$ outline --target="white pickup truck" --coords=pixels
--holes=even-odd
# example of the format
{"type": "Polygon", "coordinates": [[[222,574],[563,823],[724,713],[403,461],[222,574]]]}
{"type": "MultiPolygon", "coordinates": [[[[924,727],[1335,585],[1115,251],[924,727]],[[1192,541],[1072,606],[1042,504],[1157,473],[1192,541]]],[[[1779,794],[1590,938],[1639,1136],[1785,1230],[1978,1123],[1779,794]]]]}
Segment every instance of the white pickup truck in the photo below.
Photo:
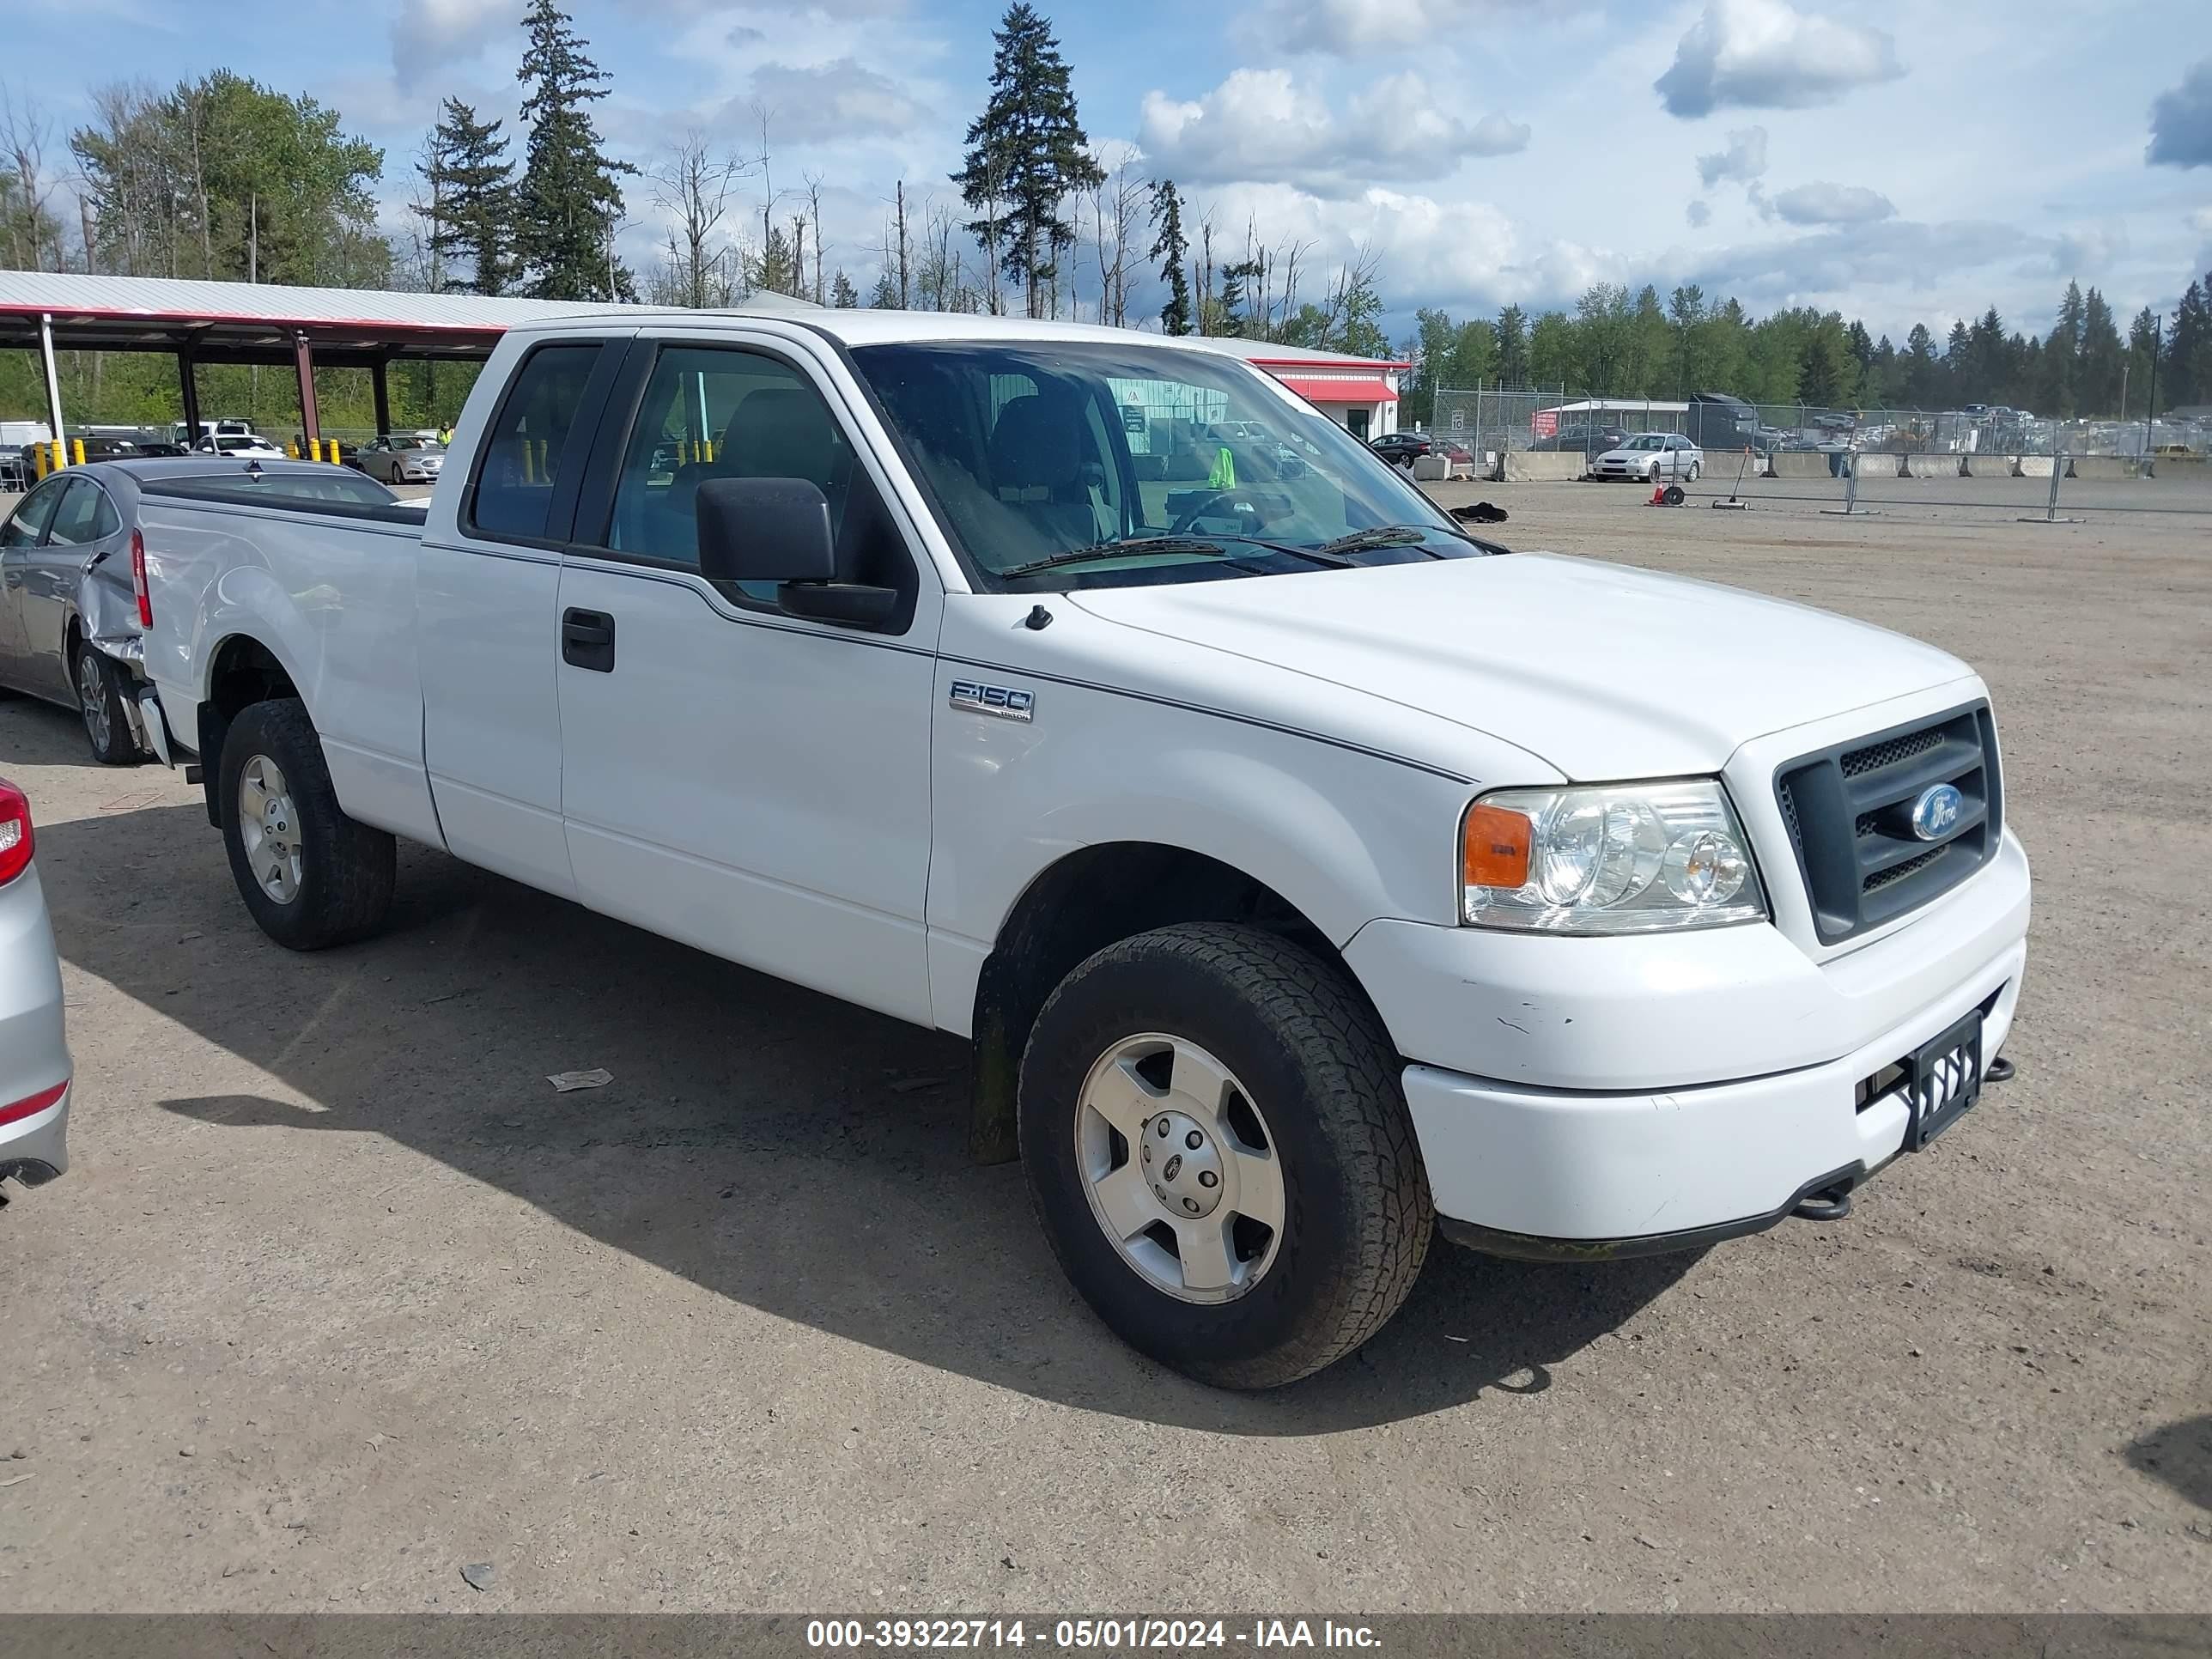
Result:
{"type": "Polygon", "coordinates": [[[656,313],[632,307],[512,331],[481,376],[428,510],[313,504],[200,482],[145,490],[149,671],[173,750],[197,754],[244,902],[272,939],[308,950],[371,934],[386,912],[402,836],[707,951],[974,1042],[973,1150],[1024,1161],[1042,1226],[1073,1282],[1115,1332],[1176,1370],[1229,1387],[1279,1385],[1352,1352],[1401,1304],[1433,1233],[1510,1256],[1586,1259],[1696,1247],[1800,1215],[1837,1217],[1867,1176],[1954,1122],[1997,1063],[2021,988],[2030,892],[2027,857],[2004,823],[1997,740],[1984,684],[1949,654],[1868,625],[1715,586],[1476,542],[1351,435],[1279,385],[1206,343],[963,316],[656,313]],[[1146,412],[1146,453],[1127,441],[1129,408],[1146,412]]]}

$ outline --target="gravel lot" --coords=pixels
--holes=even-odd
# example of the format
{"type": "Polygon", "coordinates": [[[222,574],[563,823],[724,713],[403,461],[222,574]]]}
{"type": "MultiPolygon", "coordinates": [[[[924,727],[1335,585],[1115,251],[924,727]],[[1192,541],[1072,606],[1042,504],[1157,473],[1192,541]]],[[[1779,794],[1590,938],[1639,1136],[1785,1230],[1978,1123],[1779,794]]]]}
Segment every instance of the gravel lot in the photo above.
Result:
{"type": "MultiPolygon", "coordinates": [[[[2039,875],[2032,973],[2011,1051],[2021,1071],[1930,1152],[1887,1171],[1842,1225],[1796,1224],[1697,1256],[1583,1269],[1501,1264],[1439,1246],[1408,1307],[1353,1361],[1276,1396],[1225,1396],[1164,1375],[1110,1340],[1061,1281],[1030,1215],[1018,1171],[963,1159],[963,1046],[741,971],[418,849],[404,852],[398,925],[370,945],[302,958],[265,942],[247,921],[195,791],[162,770],[96,769],[70,713],[19,701],[0,707],[0,766],[31,793],[70,993],[79,1079],[72,1174],[0,1212],[0,1609],[711,1608],[865,1612],[1407,1609],[2212,1609],[2212,1145],[2205,1115],[2212,894],[2212,517],[2090,512],[2088,524],[2030,529],[1966,500],[2041,508],[2039,482],[1905,483],[1882,518],[1847,521],[1771,499],[1748,514],[1647,510],[1632,488],[1565,484],[1452,488],[1510,507],[1504,538],[1736,582],[1894,624],[1964,654],[1991,681],[2006,742],[2011,811],[2039,875]],[[597,1066],[607,1089],[556,1096],[544,1074],[597,1066]]],[[[2212,493],[2165,483],[2069,489],[2069,501],[2212,507],[2212,493]]]]}

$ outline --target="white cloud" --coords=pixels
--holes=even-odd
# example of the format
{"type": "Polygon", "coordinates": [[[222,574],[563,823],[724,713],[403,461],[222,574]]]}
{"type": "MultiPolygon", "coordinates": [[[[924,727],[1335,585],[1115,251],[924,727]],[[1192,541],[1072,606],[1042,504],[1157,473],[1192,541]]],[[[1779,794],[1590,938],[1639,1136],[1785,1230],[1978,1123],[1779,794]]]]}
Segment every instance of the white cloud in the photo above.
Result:
{"type": "Polygon", "coordinates": [[[1144,150],[1163,174],[1200,182],[1283,182],[1328,195],[1357,195],[1368,183],[1418,181],[1449,173],[1466,157],[1510,154],[1527,147],[1529,126],[1492,112],[1470,123],[1444,106],[1423,78],[1411,70],[1380,80],[1344,103],[1341,119],[1335,101],[1280,69],[1239,69],[1196,101],[1176,100],[1156,90],[1146,94],[1139,118],[1144,150]]]}
{"type": "Polygon", "coordinates": [[[1547,19],[1587,3],[1587,0],[1431,0],[1410,9],[1402,0],[1265,0],[1238,19],[1234,31],[1238,43],[1248,50],[1268,57],[1314,53],[1345,58],[1404,48],[1409,32],[1444,36],[1488,16],[1506,15],[1518,21],[1541,16],[1547,19]]]}
{"type": "Polygon", "coordinates": [[[1903,74],[1892,36],[1878,29],[1802,14],[1784,0],[1710,0],[1698,20],[1680,40],[1673,65],[1654,83],[1668,112],[1683,118],[1700,118],[1721,107],[1801,108],[1833,102],[1852,88],[1896,78],[1903,74]]]}
{"type": "Polygon", "coordinates": [[[403,88],[411,88],[426,73],[447,70],[453,59],[471,57],[497,35],[513,34],[518,52],[521,43],[519,27],[521,12],[520,0],[404,0],[390,32],[394,75],[403,88]]]}
{"type": "Polygon", "coordinates": [[[832,142],[842,138],[905,132],[932,118],[931,112],[887,76],[847,57],[820,64],[799,66],[779,63],[763,64],[754,71],[747,95],[730,106],[733,116],[757,106],[774,112],[774,131],[778,141],[799,143],[832,142]]]}
{"type": "Polygon", "coordinates": [[[1785,190],[1771,198],[1772,211],[1787,222],[1802,225],[1844,225],[1863,224],[1895,216],[1896,208],[1887,198],[1869,188],[1820,181],[1785,190]]]}
{"type": "Polygon", "coordinates": [[[1986,222],[1921,222],[1892,220],[1867,225],[1829,228],[1807,235],[1724,248],[1700,258],[1692,274],[1711,289],[1736,294],[1756,308],[1826,295],[1840,304],[1862,305],[1864,289],[1886,286],[1926,291],[1940,282],[1954,284],[1962,272],[1996,264],[2037,251],[2040,240],[2014,226],[1986,222]]]}
{"type": "Polygon", "coordinates": [[[2192,66],[2179,86],[2159,95],[2151,106],[2151,140],[2147,150],[2147,163],[2185,167],[2212,165],[2212,57],[2192,66]]]}
{"type": "MultiPolygon", "coordinates": [[[[2051,268],[2056,274],[2072,279],[2094,276],[2110,269],[2128,250],[2129,240],[2124,225],[2117,222],[2057,234],[2052,246],[2051,268]]],[[[2212,209],[2197,216],[2204,222],[2201,228],[2212,229],[2212,209]]]]}
{"type": "Polygon", "coordinates": [[[1724,179],[1749,183],[1764,174],[1767,167],[1767,131],[1763,126],[1756,126],[1729,131],[1726,149],[1698,155],[1696,165],[1702,182],[1708,188],[1724,179]]]}

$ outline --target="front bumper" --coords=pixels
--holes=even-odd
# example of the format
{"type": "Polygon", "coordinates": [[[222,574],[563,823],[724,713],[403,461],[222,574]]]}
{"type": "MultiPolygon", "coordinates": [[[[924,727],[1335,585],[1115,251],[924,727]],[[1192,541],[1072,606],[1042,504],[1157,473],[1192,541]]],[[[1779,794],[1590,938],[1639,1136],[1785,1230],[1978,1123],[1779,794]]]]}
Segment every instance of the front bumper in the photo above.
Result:
{"type": "Polygon", "coordinates": [[[1629,939],[1540,939],[1398,923],[1370,925],[1348,947],[1346,959],[1383,1014],[1407,1066],[1404,1087],[1443,1231],[1484,1247],[1522,1255],[1634,1254],[1696,1244],[1779,1220],[1806,1194],[1860,1181],[1898,1154],[1910,1114],[1895,1090],[1861,1103],[1858,1085],[1983,1006],[1983,1056],[1996,1057],[2010,1029],[2025,969],[2029,878],[2025,854],[2009,833],[1993,864],[1875,943],[1816,964],[1772,925],[1629,939]]]}

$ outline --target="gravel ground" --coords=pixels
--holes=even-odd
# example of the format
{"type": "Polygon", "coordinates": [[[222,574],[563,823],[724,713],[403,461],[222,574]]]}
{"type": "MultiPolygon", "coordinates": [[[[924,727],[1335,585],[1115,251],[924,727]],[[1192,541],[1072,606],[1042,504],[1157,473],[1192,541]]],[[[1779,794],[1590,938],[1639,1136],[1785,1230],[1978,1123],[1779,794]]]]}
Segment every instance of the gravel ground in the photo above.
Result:
{"type": "MultiPolygon", "coordinates": [[[[70,713],[18,701],[0,708],[0,765],[33,796],[80,1063],[72,1174],[0,1212],[0,1609],[2212,1609],[2212,1139],[2206,1134],[2212,517],[2092,512],[2083,526],[2016,526],[2043,485],[1887,483],[1885,516],[1845,521],[1773,496],[1748,514],[1646,510],[1637,490],[1586,485],[1454,487],[1510,508],[1505,538],[1736,582],[1894,624],[1961,653],[1990,679],[2006,741],[2012,817],[2038,863],[2033,969],[2011,1050],[2021,1071],[1928,1154],[1887,1171],[1842,1225],[1796,1224],[1698,1255],[1585,1269],[1501,1264],[1440,1246],[1405,1311],[1354,1360],[1277,1395],[1222,1395],[1165,1375],[1109,1340],[1054,1270],[1015,1170],[963,1161],[960,1045],[744,972],[417,849],[404,853],[397,925],[374,944],[306,958],[270,945],[248,923],[196,792],[162,770],[94,768],[70,713]],[[545,1074],[594,1066],[611,1086],[556,1096],[545,1074]]],[[[2118,501],[2212,507],[2212,493],[2117,484],[2118,501]]]]}

